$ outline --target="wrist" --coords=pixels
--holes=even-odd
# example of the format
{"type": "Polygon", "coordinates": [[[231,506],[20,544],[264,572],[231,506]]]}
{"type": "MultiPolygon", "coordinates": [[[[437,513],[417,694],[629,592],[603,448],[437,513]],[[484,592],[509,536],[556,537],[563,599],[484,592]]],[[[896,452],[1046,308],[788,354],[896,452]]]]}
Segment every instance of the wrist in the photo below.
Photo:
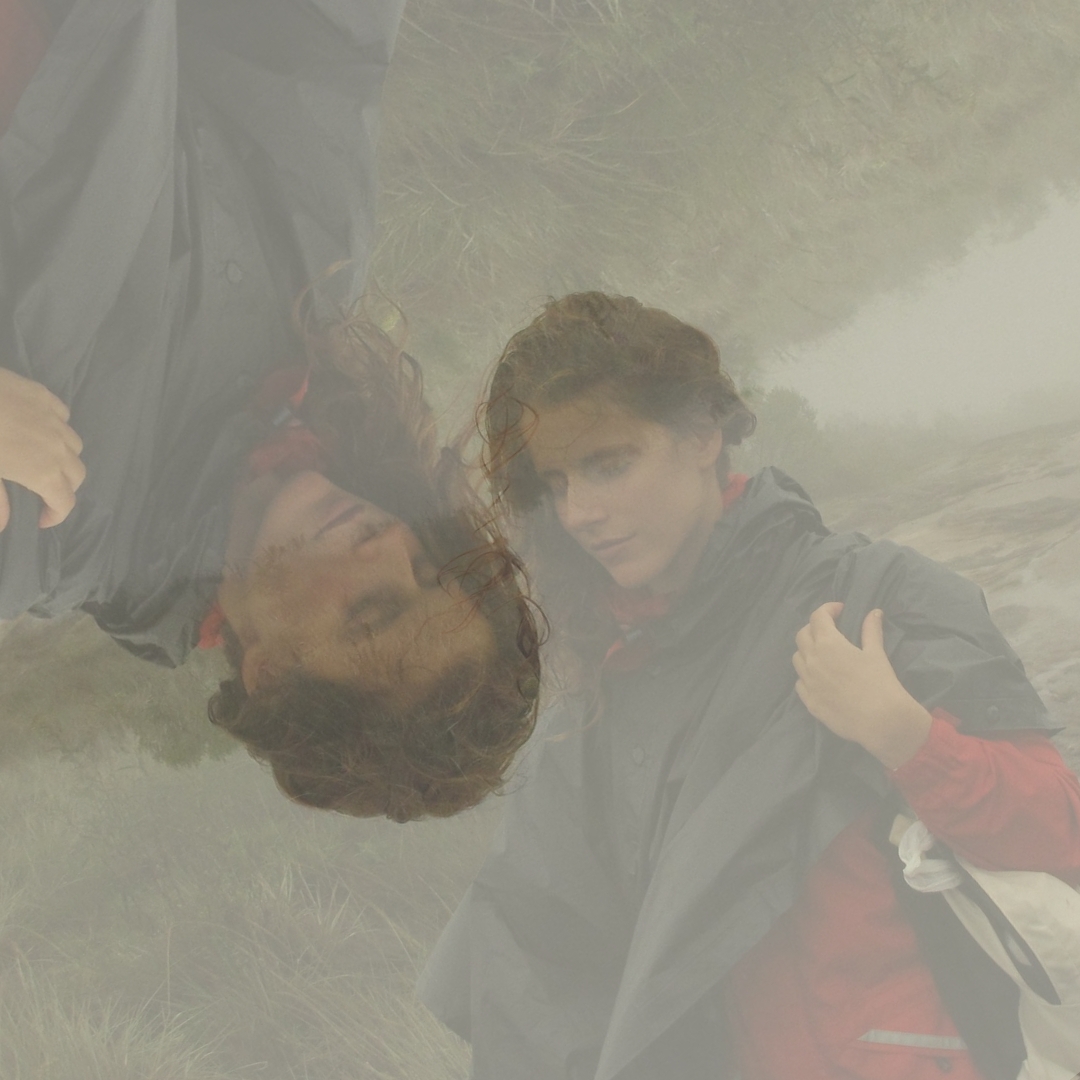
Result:
{"type": "Polygon", "coordinates": [[[881,724],[876,727],[871,736],[863,741],[863,746],[890,770],[895,770],[910,761],[928,740],[933,723],[933,717],[924,707],[912,698],[904,707],[890,712],[881,724]]]}

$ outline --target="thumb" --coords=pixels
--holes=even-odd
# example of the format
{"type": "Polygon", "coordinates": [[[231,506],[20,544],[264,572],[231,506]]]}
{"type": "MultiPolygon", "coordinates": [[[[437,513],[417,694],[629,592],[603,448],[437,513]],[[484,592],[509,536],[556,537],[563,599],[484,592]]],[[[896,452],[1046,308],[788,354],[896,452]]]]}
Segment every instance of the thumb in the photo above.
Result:
{"type": "Polygon", "coordinates": [[[885,653],[883,631],[883,613],[881,609],[875,609],[868,613],[863,622],[861,633],[861,646],[864,651],[885,653]]]}
{"type": "Polygon", "coordinates": [[[0,480],[0,532],[2,532],[8,523],[10,516],[10,505],[6,487],[2,480],[0,480]]]}
{"type": "Polygon", "coordinates": [[[844,604],[838,601],[823,603],[811,613],[810,624],[818,632],[835,631],[835,625],[843,610],[844,604]]]}

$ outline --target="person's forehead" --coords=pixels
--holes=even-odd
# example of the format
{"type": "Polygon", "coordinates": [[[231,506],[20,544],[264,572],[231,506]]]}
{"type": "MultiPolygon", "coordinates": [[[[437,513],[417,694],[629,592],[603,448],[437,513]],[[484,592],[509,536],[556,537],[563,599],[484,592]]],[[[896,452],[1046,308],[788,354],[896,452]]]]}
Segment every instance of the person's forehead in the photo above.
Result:
{"type": "Polygon", "coordinates": [[[588,395],[567,402],[536,409],[537,421],[529,442],[529,449],[538,470],[542,463],[573,462],[607,447],[622,444],[641,444],[652,440],[659,425],[635,414],[627,408],[606,398],[588,395]]]}

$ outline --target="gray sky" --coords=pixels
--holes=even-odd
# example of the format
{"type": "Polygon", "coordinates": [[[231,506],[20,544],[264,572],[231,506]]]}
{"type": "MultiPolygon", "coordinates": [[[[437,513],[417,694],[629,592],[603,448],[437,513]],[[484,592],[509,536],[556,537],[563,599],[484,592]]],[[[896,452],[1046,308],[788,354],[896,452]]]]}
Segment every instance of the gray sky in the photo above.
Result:
{"type": "Polygon", "coordinates": [[[931,271],[914,287],[878,297],[837,333],[796,349],[766,367],[764,384],[790,386],[807,396],[824,420],[848,412],[868,418],[931,417],[940,412],[977,413],[1000,410],[1035,386],[1045,388],[1065,383],[1080,395],[1080,203],[1058,200],[1032,230],[1015,239],[996,243],[989,234],[977,239],[961,262],[931,271]]]}

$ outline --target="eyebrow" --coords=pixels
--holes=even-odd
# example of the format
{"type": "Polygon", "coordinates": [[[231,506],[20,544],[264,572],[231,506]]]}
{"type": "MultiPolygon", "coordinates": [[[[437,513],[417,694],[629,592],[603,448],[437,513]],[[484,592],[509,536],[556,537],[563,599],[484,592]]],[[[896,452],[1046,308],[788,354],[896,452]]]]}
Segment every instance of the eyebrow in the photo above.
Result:
{"type": "Polygon", "coordinates": [[[606,458],[617,456],[624,454],[631,453],[637,450],[636,444],[632,443],[624,443],[599,449],[587,455],[580,460],[579,465],[586,465],[596,464],[606,458]]]}
{"type": "MultiPolygon", "coordinates": [[[[585,468],[597,464],[608,458],[635,452],[639,448],[633,443],[624,443],[598,449],[586,455],[574,463],[578,468],[585,468]]],[[[549,469],[537,474],[541,480],[564,473],[562,469],[549,469]]]]}

